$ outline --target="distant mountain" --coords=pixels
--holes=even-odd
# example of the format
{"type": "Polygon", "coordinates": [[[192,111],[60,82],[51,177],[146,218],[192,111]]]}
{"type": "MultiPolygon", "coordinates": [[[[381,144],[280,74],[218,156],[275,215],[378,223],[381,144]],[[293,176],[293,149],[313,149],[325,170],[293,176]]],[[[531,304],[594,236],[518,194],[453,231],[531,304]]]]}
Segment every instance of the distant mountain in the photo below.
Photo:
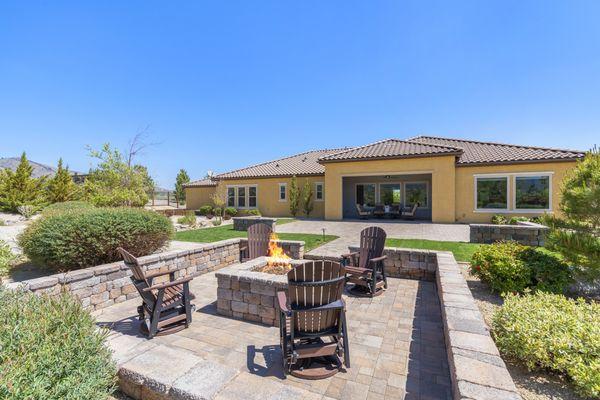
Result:
{"type": "MultiPolygon", "coordinates": [[[[28,160],[33,169],[32,175],[35,179],[43,176],[47,176],[52,177],[56,172],[56,168],[52,166],[47,165],[28,160]]],[[[18,166],[20,162],[20,157],[10,157],[6,158],[0,158],[0,169],[10,169],[15,171],[18,166]]],[[[82,175],[75,171],[69,171],[74,175],[82,175]]]]}

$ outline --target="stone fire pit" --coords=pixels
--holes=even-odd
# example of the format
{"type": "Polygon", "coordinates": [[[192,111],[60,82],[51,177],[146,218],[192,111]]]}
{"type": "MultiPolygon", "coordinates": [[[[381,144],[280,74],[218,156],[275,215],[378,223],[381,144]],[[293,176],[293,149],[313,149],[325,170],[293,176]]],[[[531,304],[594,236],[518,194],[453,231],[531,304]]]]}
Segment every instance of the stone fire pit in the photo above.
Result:
{"type": "MultiPolygon", "coordinates": [[[[216,276],[218,281],[217,298],[217,312],[222,315],[254,322],[260,322],[268,325],[277,326],[278,322],[276,311],[276,292],[287,288],[287,276],[261,272],[257,270],[267,265],[268,257],[260,257],[249,261],[232,265],[217,271],[216,276]]],[[[303,263],[303,260],[289,260],[292,266],[303,263]]]]}

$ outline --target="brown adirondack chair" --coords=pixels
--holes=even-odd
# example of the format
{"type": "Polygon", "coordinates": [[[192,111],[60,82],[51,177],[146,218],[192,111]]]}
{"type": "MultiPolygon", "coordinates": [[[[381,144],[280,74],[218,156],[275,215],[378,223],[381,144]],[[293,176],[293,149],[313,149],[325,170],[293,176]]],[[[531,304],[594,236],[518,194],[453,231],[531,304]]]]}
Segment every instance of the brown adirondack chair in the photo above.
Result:
{"type": "Polygon", "coordinates": [[[277,296],[280,313],[279,325],[284,371],[298,377],[308,379],[320,379],[329,377],[337,373],[342,367],[341,357],[343,356],[343,364],[349,369],[350,362],[347,327],[345,313],[345,303],[342,297],[345,279],[345,269],[340,263],[323,260],[316,260],[297,265],[287,274],[288,282],[288,294],[284,291],[278,291],[277,296]]]}
{"type": "Polygon", "coordinates": [[[342,262],[346,268],[346,282],[355,284],[349,291],[353,294],[359,296],[377,296],[383,293],[383,289],[387,288],[387,279],[385,274],[384,261],[387,257],[382,254],[385,246],[386,234],[382,228],[376,227],[369,227],[362,230],[360,240],[360,251],[342,255],[342,262]]]}
{"type": "Polygon", "coordinates": [[[259,257],[268,255],[268,248],[271,235],[273,232],[271,227],[266,224],[258,222],[249,227],[247,233],[248,237],[247,242],[247,246],[240,248],[240,254],[242,261],[245,261],[259,257]]]}
{"type": "Polygon", "coordinates": [[[117,249],[132,272],[131,280],[142,298],[142,305],[137,308],[139,318],[141,322],[140,332],[150,338],[177,332],[188,327],[192,321],[192,314],[194,306],[190,303],[191,297],[189,290],[189,282],[194,278],[189,276],[175,280],[174,272],[159,272],[145,273],[134,256],[122,248],[117,249]],[[170,281],[161,283],[153,284],[154,278],[169,275],[170,281]]]}

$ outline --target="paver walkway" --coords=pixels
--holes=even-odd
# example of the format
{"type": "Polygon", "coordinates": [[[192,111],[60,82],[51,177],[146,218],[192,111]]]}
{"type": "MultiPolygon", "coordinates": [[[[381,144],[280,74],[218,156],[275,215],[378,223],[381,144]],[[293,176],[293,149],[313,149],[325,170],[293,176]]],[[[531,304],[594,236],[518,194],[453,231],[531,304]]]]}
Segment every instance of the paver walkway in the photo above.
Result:
{"type": "Polygon", "coordinates": [[[197,308],[191,327],[176,334],[148,340],[138,335],[136,308],[141,300],[135,299],[104,309],[97,314],[98,323],[113,328],[108,340],[119,366],[135,371],[142,371],[153,379],[173,381],[171,392],[181,397],[183,392],[202,394],[205,398],[258,400],[277,399],[342,399],[346,400],[407,399],[451,399],[451,387],[443,335],[440,307],[434,283],[414,280],[389,279],[389,288],[383,295],[372,299],[346,296],[350,341],[351,367],[329,379],[309,381],[283,376],[278,328],[227,318],[216,314],[216,279],[213,272],[193,279],[191,287],[197,308]],[[178,376],[165,376],[166,370],[178,376]],[[164,369],[165,364],[174,367],[164,369]]]}
{"type": "Polygon", "coordinates": [[[380,220],[375,220],[361,221],[334,221],[312,220],[300,220],[277,226],[277,232],[286,233],[300,233],[323,234],[323,228],[326,234],[339,236],[339,238],[313,250],[307,254],[319,256],[338,256],[348,252],[348,246],[359,245],[360,231],[369,226],[379,226],[386,231],[388,238],[422,239],[444,241],[458,241],[469,242],[469,226],[464,224],[441,224],[425,222],[394,221],[380,220]]]}

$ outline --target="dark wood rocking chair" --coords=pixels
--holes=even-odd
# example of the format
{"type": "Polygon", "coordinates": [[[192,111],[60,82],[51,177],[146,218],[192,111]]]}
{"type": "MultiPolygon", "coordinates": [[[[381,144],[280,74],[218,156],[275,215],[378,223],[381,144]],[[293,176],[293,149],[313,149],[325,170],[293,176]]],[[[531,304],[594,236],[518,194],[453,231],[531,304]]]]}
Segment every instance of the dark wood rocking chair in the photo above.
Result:
{"type": "Polygon", "coordinates": [[[387,234],[382,228],[376,227],[369,227],[362,230],[360,240],[360,251],[342,255],[342,262],[346,269],[346,282],[355,284],[349,291],[352,294],[363,297],[374,297],[382,294],[384,289],[387,289],[387,280],[384,265],[384,261],[387,257],[383,254],[387,234]]]}
{"type": "Polygon", "coordinates": [[[259,257],[268,255],[268,248],[271,235],[273,232],[271,226],[259,222],[249,226],[247,233],[248,237],[247,242],[247,246],[240,248],[240,256],[242,262],[259,257]]]}
{"type": "Polygon", "coordinates": [[[345,313],[345,303],[342,297],[345,278],[345,268],[339,263],[323,260],[317,260],[294,266],[288,274],[288,296],[284,290],[277,293],[277,298],[280,311],[280,334],[284,371],[297,377],[307,379],[323,379],[334,375],[342,368],[341,356],[344,364],[349,369],[350,363],[347,327],[345,313]]]}
{"type": "Polygon", "coordinates": [[[190,302],[191,296],[189,289],[189,282],[194,278],[190,276],[174,280],[175,271],[145,273],[134,256],[122,248],[117,248],[122,256],[126,265],[131,269],[132,273],[131,279],[143,300],[142,304],[137,310],[141,324],[140,329],[141,333],[150,338],[177,332],[188,327],[192,321],[192,314],[194,307],[190,302]],[[170,281],[161,283],[152,284],[155,277],[169,275],[170,281]]]}

